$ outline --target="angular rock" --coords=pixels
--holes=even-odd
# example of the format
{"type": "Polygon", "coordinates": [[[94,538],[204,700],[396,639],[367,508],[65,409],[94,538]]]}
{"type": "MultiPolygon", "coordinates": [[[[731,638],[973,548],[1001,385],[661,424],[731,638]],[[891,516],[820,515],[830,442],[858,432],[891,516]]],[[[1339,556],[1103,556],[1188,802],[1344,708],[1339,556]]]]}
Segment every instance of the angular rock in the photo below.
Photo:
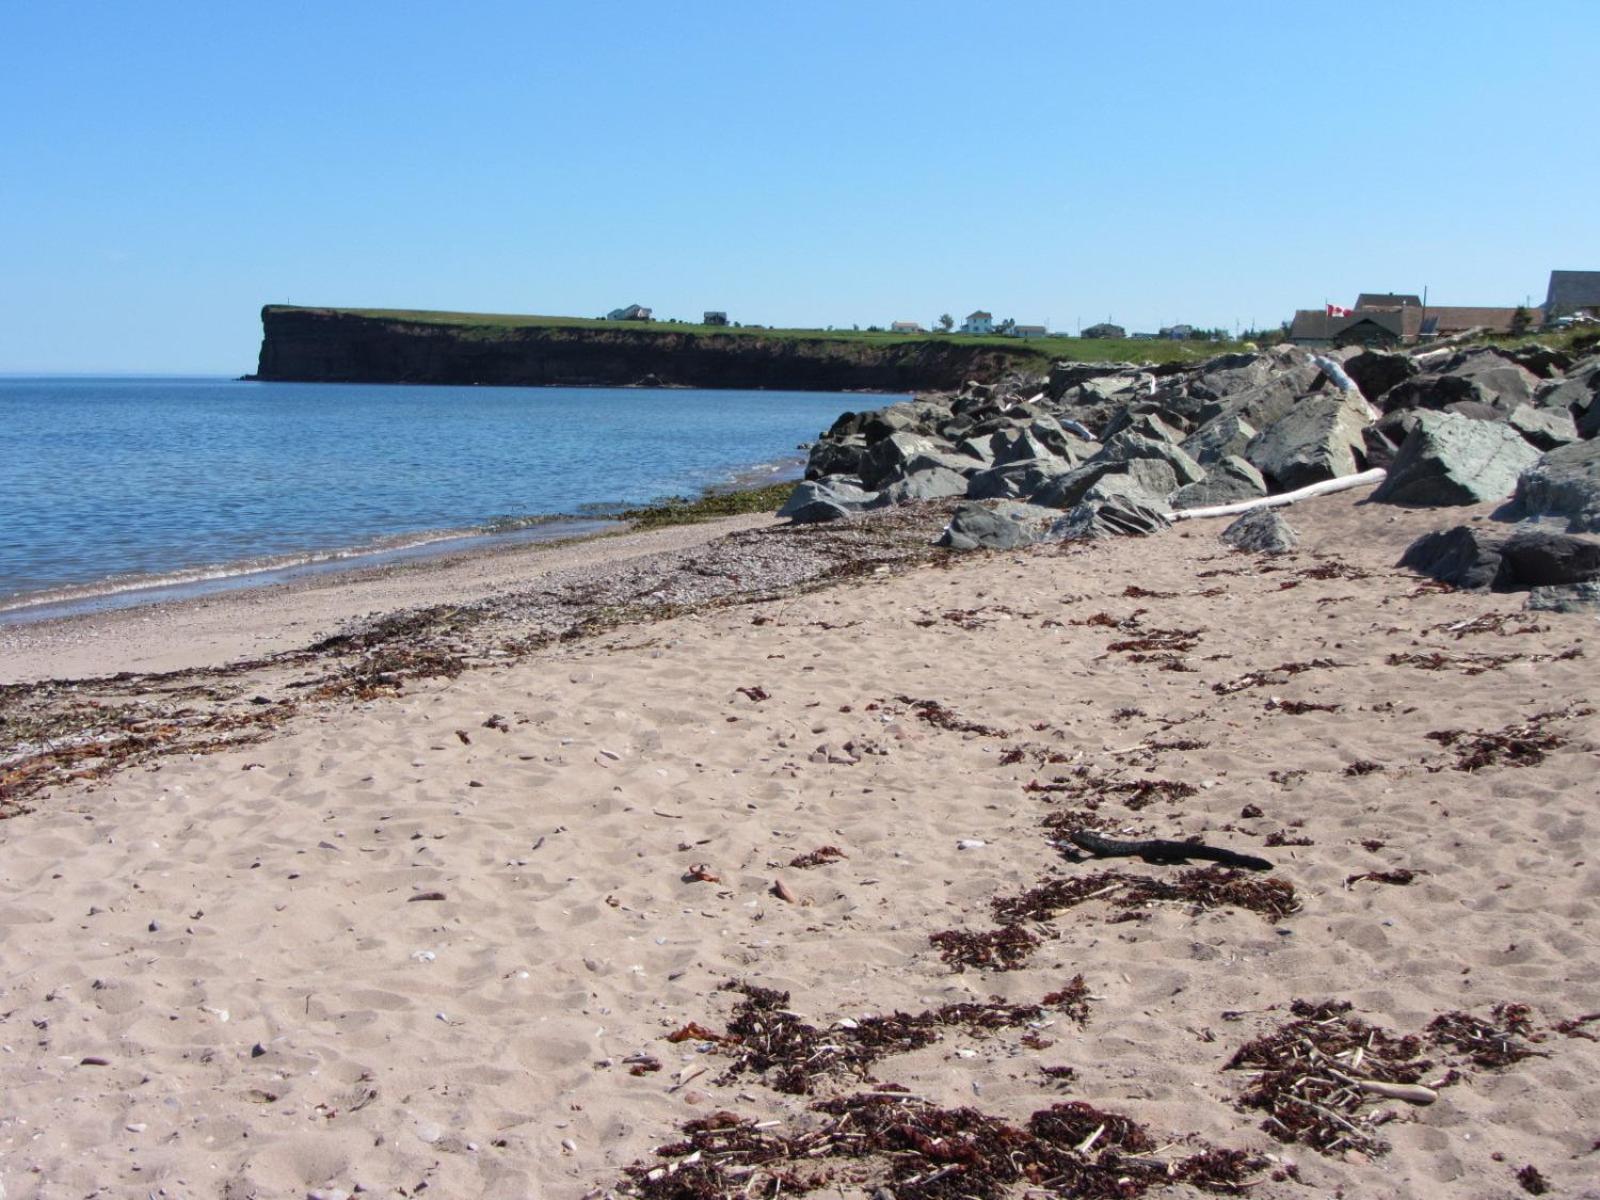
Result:
{"type": "Polygon", "coordinates": [[[1010,499],[1031,497],[1052,480],[1066,473],[1071,469],[1065,461],[1052,456],[1011,462],[978,472],[969,479],[966,495],[971,499],[1010,499]]]}
{"type": "Polygon", "coordinates": [[[1204,479],[1180,488],[1171,494],[1169,502],[1174,511],[1237,503],[1264,497],[1268,491],[1265,479],[1257,469],[1244,459],[1236,456],[1230,456],[1211,464],[1204,479]]]}
{"type": "Polygon", "coordinates": [[[815,444],[810,451],[805,472],[805,479],[813,480],[830,475],[854,475],[860,471],[867,449],[865,440],[856,434],[835,440],[827,438],[815,444]]]}
{"type": "Polygon", "coordinates": [[[1526,443],[1517,432],[1504,424],[1479,421],[1449,413],[1422,412],[1372,499],[1377,502],[1421,506],[1463,505],[1504,498],[1516,488],[1518,475],[1538,458],[1538,452],[1526,443]]]}
{"type": "Polygon", "coordinates": [[[871,507],[876,499],[876,493],[867,491],[856,485],[856,481],[841,476],[830,476],[822,479],[805,481],[797,485],[776,515],[781,518],[787,518],[797,524],[804,524],[835,520],[847,517],[871,507]]]}
{"type": "Polygon", "coordinates": [[[1571,614],[1588,613],[1600,614],[1600,583],[1589,582],[1560,586],[1536,587],[1531,590],[1526,606],[1529,610],[1558,612],[1571,614]]]}
{"type": "Polygon", "coordinates": [[[1196,461],[1205,467],[1231,456],[1242,456],[1249,443],[1257,434],[1257,429],[1237,413],[1227,412],[1218,415],[1198,428],[1181,443],[1181,448],[1196,461]]]}
{"type": "Polygon", "coordinates": [[[1558,532],[1539,528],[1517,529],[1506,540],[1501,549],[1502,567],[1500,584],[1519,588],[1541,586],[1561,586],[1600,580],[1600,540],[1591,536],[1558,532]]]}
{"type": "Polygon", "coordinates": [[[1498,580],[1501,568],[1501,551],[1508,536],[1504,529],[1477,525],[1461,525],[1451,529],[1427,533],[1408,546],[1397,565],[1458,588],[1478,590],[1491,588],[1498,580]]]}
{"type": "Polygon", "coordinates": [[[1276,508],[1262,508],[1242,515],[1225,529],[1220,536],[1221,540],[1237,549],[1260,553],[1276,554],[1291,551],[1298,546],[1298,535],[1276,508]]]}
{"type": "Polygon", "coordinates": [[[1408,354],[1368,349],[1349,358],[1343,363],[1346,373],[1354,380],[1366,399],[1375,403],[1386,393],[1396,386],[1417,375],[1421,369],[1408,354]]]}
{"type": "Polygon", "coordinates": [[[1553,409],[1541,408],[1534,405],[1523,405],[1516,409],[1506,421],[1514,429],[1531,445],[1540,450],[1548,450],[1578,440],[1578,429],[1570,412],[1564,409],[1553,409]]]}
{"type": "Polygon", "coordinates": [[[979,504],[968,503],[958,506],[936,544],[958,550],[990,549],[999,550],[1012,549],[1028,543],[1031,539],[1022,525],[979,504]]]}
{"type": "Polygon", "coordinates": [[[1459,401],[1474,401],[1488,405],[1506,413],[1531,400],[1537,377],[1493,348],[1479,347],[1455,353],[1442,362],[1433,362],[1425,372],[1394,387],[1383,398],[1383,407],[1390,412],[1399,407],[1439,410],[1459,401]]]}
{"type": "Polygon", "coordinates": [[[1177,489],[1178,482],[1170,464],[1161,459],[1140,458],[1125,461],[1102,460],[1085,465],[1049,481],[1029,497],[1033,504],[1059,509],[1070,509],[1083,501],[1089,491],[1108,477],[1123,476],[1129,481],[1121,490],[1137,489],[1153,500],[1159,500],[1177,489]]]}
{"type": "Polygon", "coordinates": [[[964,476],[970,476],[984,469],[985,464],[976,459],[958,452],[937,451],[929,453],[920,453],[912,457],[901,469],[902,478],[908,478],[923,472],[939,469],[951,471],[964,476]]]}
{"type": "Polygon", "coordinates": [[[1517,479],[1513,511],[1523,518],[1546,517],[1564,519],[1568,533],[1600,531],[1600,440],[1587,440],[1559,447],[1544,454],[1517,479]]]}
{"type": "Polygon", "coordinates": [[[1362,433],[1371,418],[1366,403],[1358,394],[1333,392],[1309,396],[1297,402],[1292,409],[1251,441],[1244,456],[1277,488],[1287,492],[1322,481],[1356,473],[1360,468],[1358,456],[1364,448],[1362,433]]]}
{"type": "Polygon", "coordinates": [[[879,493],[874,507],[883,507],[965,495],[969,482],[963,474],[941,467],[935,468],[917,471],[883,488],[879,493]]]}
{"type": "Polygon", "coordinates": [[[1167,513],[1130,495],[1116,495],[1101,501],[1079,503],[1051,527],[1049,537],[1061,540],[1089,540],[1117,536],[1141,536],[1156,532],[1169,526],[1171,522],[1167,513]]]}
{"type": "Polygon", "coordinates": [[[860,472],[864,487],[876,489],[903,476],[906,464],[919,455],[952,451],[947,444],[924,435],[902,431],[891,434],[873,443],[863,457],[860,472]]]}
{"type": "Polygon", "coordinates": [[[1092,461],[1132,461],[1136,459],[1151,459],[1165,462],[1171,468],[1179,486],[1197,482],[1205,477],[1205,469],[1173,442],[1146,437],[1129,429],[1108,439],[1092,461]]]}
{"type": "Polygon", "coordinates": [[[994,461],[996,466],[1001,466],[1016,462],[1034,459],[1046,459],[1056,457],[1054,450],[1026,428],[1021,430],[1013,438],[1004,438],[1004,435],[996,435],[995,456],[994,461]]]}

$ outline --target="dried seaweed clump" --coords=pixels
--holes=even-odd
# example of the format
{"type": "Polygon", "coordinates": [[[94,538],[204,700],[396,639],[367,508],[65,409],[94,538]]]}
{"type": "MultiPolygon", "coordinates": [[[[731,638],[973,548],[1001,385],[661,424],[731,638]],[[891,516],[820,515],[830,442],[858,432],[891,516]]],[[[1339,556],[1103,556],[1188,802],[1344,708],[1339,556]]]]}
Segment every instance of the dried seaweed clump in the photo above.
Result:
{"type": "Polygon", "coordinates": [[[1535,1038],[1529,1005],[1503,1002],[1492,1009],[1492,1020],[1485,1020],[1460,1011],[1443,1014],[1433,1019],[1426,1028],[1430,1039],[1437,1044],[1466,1055],[1473,1064],[1481,1068],[1501,1068],[1533,1056],[1543,1056],[1543,1052],[1534,1049],[1520,1039],[1535,1038]]]}
{"type": "Polygon", "coordinates": [[[797,856],[790,861],[790,867],[798,869],[810,869],[831,863],[848,857],[841,849],[832,845],[824,845],[808,853],[797,856]]]}
{"type": "Polygon", "coordinates": [[[1137,811],[1159,800],[1173,802],[1197,795],[1199,790],[1195,785],[1182,781],[1149,778],[1122,780],[1096,775],[1089,770],[1081,768],[1072,774],[1053,776],[1049,782],[1030,781],[1024,790],[1030,793],[1063,794],[1083,801],[1093,810],[1105,799],[1119,798],[1126,807],[1137,811]]]}
{"type": "Polygon", "coordinates": [[[1566,744],[1567,738],[1544,729],[1544,722],[1557,714],[1543,713],[1522,724],[1509,726],[1499,732],[1454,730],[1433,731],[1427,734],[1427,738],[1453,750],[1456,755],[1453,770],[1470,772],[1490,765],[1503,765],[1513,767],[1531,767],[1543,762],[1549,752],[1566,744]]]}
{"type": "Polygon", "coordinates": [[[997,921],[1045,920],[1092,899],[1104,899],[1115,907],[1131,910],[1156,902],[1184,902],[1202,911],[1226,907],[1247,909],[1273,921],[1296,913],[1301,905],[1293,885],[1281,879],[1262,878],[1245,871],[1212,867],[1184,870],[1171,880],[1112,870],[1052,879],[1016,896],[995,898],[991,904],[997,921]]]}
{"type": "Polygon", "coordinates": [[[1422,1040],[1414,1035],[1399,1037],[1349,1016],[1350,1003],[1326,1002],[1315,1005],[1299,999],[1290,1007],[1295,1019],[1238,1049],[1224,1070],[1255,1070],[1255,1077],[1238,1100],[1240,1107],[1266,1112],[1261,1128],[1281,1141],[1305,1143],[1327,1154],[1350,1148],[1376,1156],[1389,1148],[1375,1130],[1388,1119],[1384,1111],[1371,1111],[1377,1098],[1360,1086],[1362,1081],[1415,1085],[1433,1064],[1422,1056],[1422,1040]]]}
{"type": "Polygon", "coordinates": [[[1040,944],[1039,939],[1017,924],[1006,924],[992,931],[980,932],[954,929],[937,932],[929,936],[930,943],[940,950],[942,959],[959,970],[966,967],[1004,971],[1019,969],[1026,964],[1040,944]]]}
{"type": "Polygon", "coordinates": [[[1022,1184],[1060,1196],[1133,1198],[1154,1189],[1186,1184],[1212,1192],[1238,1193],[1267,1165],[1264,1158],[1208,1146],[1187,1157],[1163,1162],[1151,1132],[1126,1117],[1074,1101],[1036,1112],[1023,1129],[971,1107],[945,1109],[888,1090],[819,1102],[811,1110],[822,1119],[803,1132],[785,1135],[725,1111],[684,1126],[685,1139],[657,1149],[658,1163],[629,1166],[621,1191],[644,1200],[773,1200],[785,1193],[804,1194],[825,1188],[868,1195],[885,1189],[899,1200],[1002,1200],[1022,1184]]]}
{"type": "Polygon", "coordinates": [[[1253,671],[1229,681],[1213,684],[1211,689],[1215,694],[1226,695],[1256,687],[1281,685],[1294,675],[1316,669],[1333,669],[1340,665],[1332,660],[1320,658],[1302,662],[1285,662],[1274,668],[1253,671]]]}
{"type": "Polygon", "coordinates": [[[955,732],[966,732],[985,737],[1007,738],[1011,736],[1009,731],[970,720],[935,699],[917,699],[904,695],[898,695],[894,699],[899,703],[909,706],[920,719],[939,728],[955,732]]]}
{"type": "Polygon", "coordinates": [[[695,1023],[685,1027],[690,1037],[709,1043],[735,1060],[722,1077],[724,1081],[745,1073],[765,1075],[776,1090],[792,1094],[809,1094],[818,1078],[846,1072],[870,1080],[867,1067],[882,1058],[919,1049],[938,1042],[944,1029],[957,1028],[974,1033],[1042,1024],[1055,1012],[1081,1022],[1087,1018],[1087,987],[1078,975],[1064,988],[1047,996],[1040,1005],[1014,1005],[995,1000],[987,1004],[957,1003],[913,1015],[902,1013],[842,1020],[829,1029],[819,1029],[788,1009],[789,993],[738,982],[725,983],[724,988],[744,995],[730,1019],[726,1033],[718,1034],[695,1023]]]}

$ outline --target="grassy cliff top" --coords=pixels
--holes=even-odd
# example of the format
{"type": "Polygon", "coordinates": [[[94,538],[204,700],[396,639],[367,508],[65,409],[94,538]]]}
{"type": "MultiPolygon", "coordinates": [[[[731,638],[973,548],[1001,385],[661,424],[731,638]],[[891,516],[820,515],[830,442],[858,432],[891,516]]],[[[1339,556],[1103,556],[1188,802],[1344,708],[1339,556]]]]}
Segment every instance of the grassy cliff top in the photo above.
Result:
{"type": "Polygon", "coordinates": [[[391,309],[268,305],[263,312],[302,312],[359,317],[405,324],[451,326],[473,339],[490,339],[532,329],[592,330],[652,334],[813,341],[886,346],[929,343],[980,346],[1014,355],[1018,359],[1046,363],[1053,360],[1172,362],[1200,361],[1239,348],[1235,342],[1190,342],[1159,339],[1089,339],[1057,336],[1026,339],[1000,335],[980,336],[955,333],[902,333],[828,329],[715,326],[665,321],[628,321],[556,316],[391,309]]]}

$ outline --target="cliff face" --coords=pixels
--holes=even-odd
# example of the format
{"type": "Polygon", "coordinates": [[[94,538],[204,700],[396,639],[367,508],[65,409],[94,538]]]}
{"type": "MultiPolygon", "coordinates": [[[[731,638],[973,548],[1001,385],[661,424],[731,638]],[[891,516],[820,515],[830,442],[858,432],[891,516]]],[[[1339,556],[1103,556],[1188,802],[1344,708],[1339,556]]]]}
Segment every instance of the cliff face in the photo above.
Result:
{"type": "Polygon", "coordinates": [[[262,312],[264,334],[256,380],[533,386],[630,385],[643,381],[701,388],[899,392],[956,388],[969,379],[990,379],[1016,367],[1043,371],[1047,365],[1030,348],[963,344],[945,338],[877,343],[859,339],[756,333],[675,332],[671,327],[651,326],[629,329],[432,322],[324,309],[267,306],[262,312]]]}

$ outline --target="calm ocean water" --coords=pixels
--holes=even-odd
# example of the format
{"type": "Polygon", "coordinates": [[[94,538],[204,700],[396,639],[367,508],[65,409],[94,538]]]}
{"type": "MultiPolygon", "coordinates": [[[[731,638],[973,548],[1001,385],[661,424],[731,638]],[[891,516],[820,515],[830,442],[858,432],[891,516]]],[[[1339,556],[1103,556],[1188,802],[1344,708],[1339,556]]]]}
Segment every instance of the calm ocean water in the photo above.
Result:
{"type": "MultiPolygon", "coordinates": [[[[843,410],[864,405],[860,397],[814,393],[607,389],[525,389],[250,383],[216,379],[0,378],[0,612],[43,602],[122,594],[136,588],[217,578],[253,578],[259,571],[411,546],[562,514],[593,514],[595,507],[642,502],[795,469],[798,443],[812,440],[843,410]]],[[[564,522],[541,530],[569,532],[564,522]]]]}

